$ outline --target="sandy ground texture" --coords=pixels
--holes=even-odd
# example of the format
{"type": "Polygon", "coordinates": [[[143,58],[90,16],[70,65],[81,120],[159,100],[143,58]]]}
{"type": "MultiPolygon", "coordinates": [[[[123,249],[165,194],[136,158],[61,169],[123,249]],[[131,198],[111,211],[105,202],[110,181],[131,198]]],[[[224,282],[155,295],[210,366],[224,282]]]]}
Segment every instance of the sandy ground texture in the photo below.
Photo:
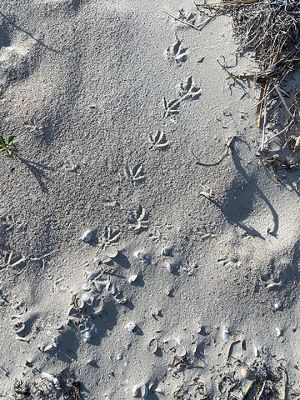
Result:
{"type": "MultiPolygon", "coordinates": [[[[228,76],[218,63],[235,64],[237,44],[233,40],[230,18],[222,16],[214,19],[200,31],[193,29],[204,23],[190,0],[2,0],[0,4],[0,118],[2,136],[15,135],[16,154],[10,157],[1,154],[0,217],[0,399],[61,399],[128,400],[132,398],[163,399],[299,399],[299,265],[300,261],[299,198],[291,185],[281,185],[269,170],[258,164],[256,153],[262,136],[255,125],[257,94],[252,86],[243,87],[228,76]],[[208,167],[196,163],[216,163],[231,142],[228,154],[218,165],[208,167]],[[163,11],[188,22],[177,22],[163,11]]],[[[241,70],[256,67],[250,57],[236,67],[241,70]]]]}

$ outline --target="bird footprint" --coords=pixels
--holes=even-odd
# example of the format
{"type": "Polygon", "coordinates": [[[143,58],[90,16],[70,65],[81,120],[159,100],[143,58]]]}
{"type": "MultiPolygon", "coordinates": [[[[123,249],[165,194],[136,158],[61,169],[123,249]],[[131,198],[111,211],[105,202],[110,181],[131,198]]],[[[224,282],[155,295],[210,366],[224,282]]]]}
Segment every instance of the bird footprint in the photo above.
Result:
{"type": "Polygon", "coordinates": [[[125,173],[129,179],[133,184],[135,186],[145,180],[145,176],[143,166],[142,164],[138,164],[132,168],[127,166],[125,170],[125,173]]]}
{"type": "Polygon", "coordinates": [[[199,98],[201,94],[201,89],[195,84],[193,82],[192,76],[191,76],[187,78],[187,80],[179,85],[179,96],[181,99],[181,101],[186,100],[194,100],[199,99],[199,98]]]}
{"type": "Polygon", "coordinates": [[[139,205],[136,211],[137,212],[132,213],[132,214],[129,219],[130,227],[137,233],[138,233],[144,230],[148,230],[149,224],[148,216],[145,210],[142,205],[139,205]]]}
{"type": "Polygon", "coordinates": [[[164,97],[164,119],[171,115],[175,115],[179,114],[179,108],[182,101],[189,100],[198,100],[201,95],[201,88],[196,85],[193,81],[192,76],[189,76],[184,83],[179,84],[178,89],[178,98],[173,100],[169,102],[164,97]]]}
{"type": "Polygon", "coordinates": [[[187,51],[188,49],[182,47],[182,41],[180,41],[177,37],[176,39],[176,43],[172,46],[168,47],[166,51],[166,56],[170,63],[174,63],[179,66],[181,66],[187,59],[188,55],[187,51]]]}
{"type": "Polygon", "coordinates": [[[150,133],[149,138],[149,140],[151,144],[150,149],[166,149],[169,145],[169,143],[165,134],[159,130],[156,133],[152,135],[150,133]]]}

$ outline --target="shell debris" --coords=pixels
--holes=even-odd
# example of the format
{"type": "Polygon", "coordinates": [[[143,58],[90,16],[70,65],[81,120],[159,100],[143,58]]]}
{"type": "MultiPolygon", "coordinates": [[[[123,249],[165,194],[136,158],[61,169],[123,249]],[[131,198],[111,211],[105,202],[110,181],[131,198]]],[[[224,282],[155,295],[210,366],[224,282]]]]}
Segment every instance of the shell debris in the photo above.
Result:
{"type": "Polygon", "coordinates": [[[130,332],[134,332],[136,330],[137,326],[138,325],[134,322],[132,321],[126,324],[126,329],[130,332]]]}
{"type": "Polygon", "coordinates": [[[20,335],[25,332],[24,331],[26,326],[24,322],[23,321],[19,321],[15,323],[13,327],[14,330],[17,335],[20,335]]]}
{"type": "Polygon", "coordinates": [[[151,338],[149,342],[147,347],[149,351],[153,354],[155,354],[157,352],[158,348],[158,342],[156,337],[152,337],[154,338],[151,338]]]}
{"type": "Polygon", "coordinates": [[[228,339],[229,341],[231,335],[230,330],[231,329],[227,326],[224,326],[222,332],[222,340],[223,338],[224,342],[228,342],[228,339]]]}
{"type": "Polygon", "coordinates": [[[92,239],[93,235],[93,230],[89,229],[87,229],[83,234],[81,237],[81,240],[87,243],[90,243],[92,239]]]}
{"type": "Polygon", "coordinates": [[[130,276],[127,281],[132,284],[133,283],[137,280],[138,276],[137,274],[134,274],[130,276]]]}
{"type": "Polygon", "coordinates": [[[282,328],[281,330],[279,327],[277,327],[275,328],[276,334],[277,337],[281,337],[283,334],[282,328]]]}
{"type": "Polygon", "coordinates": [[[148,394],[148,389],[146,385],[147,384],[137,384],[133,386],[132,393],[133,397],[136,398],[145,399],[148,394]]]}

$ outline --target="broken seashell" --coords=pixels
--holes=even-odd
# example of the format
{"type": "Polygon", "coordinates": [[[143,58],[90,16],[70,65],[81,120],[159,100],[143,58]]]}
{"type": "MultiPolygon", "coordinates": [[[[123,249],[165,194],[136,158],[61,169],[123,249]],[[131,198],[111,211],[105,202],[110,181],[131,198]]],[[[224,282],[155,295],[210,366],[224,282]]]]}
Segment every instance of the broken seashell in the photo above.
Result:
{"type": "Polygon", "coordinates": [[[83,234],[81,238],[81,240],[87,243],[89,243],[92,239],[93,235],[93,231],[89,229],[87,230],[86,230],[83,234]]]}
{"type": "Polygon", "coordinates": [[[170,273],[174,273],[175,268],[174,264],[173,264],[168,261],[166,261],[165,264],[165,266],[168,272],[170,273]]]}
{"type": "Polygon", "coordinates": [[[149,342],[147,348],[148,346],[148,350],[153,354],[155,354],[158,348],[158,343],[157,338],[153,337],[149,342]]]}
{"type": "Polygon", "coordinates": [[[156,393],[163,395],[165,395],[165,391],[160,387],[157,387],[155,390],[156,393]]]}
{"type": "Polygon", "coordinates": [[[84,306],[84,302],[81,298],[76,295],[74,295],[72,299],[71,305],[72,304],[76,310],[79,310],[83,308],[84,306]]]}
{"type": "Polygon", "coordinates": [[[54,376],[51,374],[45,372],[41,372],[41,375],[40,373],[41,378],[45,379],[52,383],[55,387],[55,388],[59,389],[60,387],[60,383],[58,379],[54,376]]]}
{"type": "Polygon", "coordinates": [[[148,389],[146,385],[145,384],[141,384],[139,385],[134,385],[133,389],[132,390],[133,397],[138,398],[145,399],[148,394],[148,389]]]}
{"type": "Polygon", "coordinates": [[[117,293],[114,297],[115,301],[119,304],[123,305],[127,303],[128,299],[126,297],[122,297],[124,296],[120,293],[117,293]]]}
{"type": "Polygon", "coordinates": [[[180,357],[184,357],[187,353],[187,352],[184,346],[182,345],[181,345],[177,347],[176,350],[176,355],[180,357]]]}
{"type": "Polygon", "coordinates": [[[48,344],[47,345],[43,347],[42,351],[45,352],[51,351],[52,350],[57,347],[57,344],[52,341],[52,343],[48,344]]]}
{"type": "Polygon", "coordinates": [[[134,332],[134,330],[135,330],[137,326],[135,322],[130,322],[126,324],[126,329],[130,332],[134,332]]]}
{"type": "Polygon", "coordinates": [[[280,281],[278,282],[269,282],[271,283],[267,284],[266,288],[270,290],[281,287],[282,286],[282,282],[280,281]]]}
{"type": "Polygon", "coordinates": [[[201,334],[199,335],[204,335],[205,333],[205,327],[204,325],[200,323],[198,326],[197,330],[196,328],[196,333],[201,334]]]}
{"type": "Polygon", "coordinates": [[[111,259],[115,259],[113,258],[117,257],[118,253],[119,252],[117,247],[116,246],[112,246],[106,249],[106,256],[111,259]]]}
{"type": "Polygon", "coordinates": [[[222,338],[226,343],[230,338],[231,334],[228,326],[224,326],[223,329],[222,334],[222,338]]]}
{"type": "Polygon", "coordinates": [[[113,284],[109,281],[108,281],[105,288],[106,288],[107,292],[111,294],[112,295],[117,295],[119,293],[118,289],[117,289],[115,284],[113,284]]]}
{"type": "Polygon", "coordinates": [[[277,337],[281,337],[283,333],[281,329],[278,327],[276,327],[275,332],[276,330],[276,335],[277,337]]]}
{"type": "Polygon", "coordinates": [[[244,366],[243,368],[242,366],[240,373],[241,373],[241,377],[244,379],[247,379],[249,377],[250,373],[250,369],[246,366],[244,366]]]}
{"type": "Polygon", "coordinates": [[[20,321],[15,324],[14,324],[13,328],[16,334],[20,335],[23,331],[24,333],[25,327],[26,327],[24,322],[22,321],[20,321]]]}
{"type": "Polygon", "coordinates": [[[104,305],[104,301],[103,298],[100,298],[97,305],[93,308],[93,311],[95,315],[98,315],[102,313],[104,305]]]}
{"type": "Polygon", "coordinates": [[[138,277],[138,275],[136,274],[134,274],[130,276],[127,281],[129,282],[127,283],[131,283],[135,282],[138,277]]]}

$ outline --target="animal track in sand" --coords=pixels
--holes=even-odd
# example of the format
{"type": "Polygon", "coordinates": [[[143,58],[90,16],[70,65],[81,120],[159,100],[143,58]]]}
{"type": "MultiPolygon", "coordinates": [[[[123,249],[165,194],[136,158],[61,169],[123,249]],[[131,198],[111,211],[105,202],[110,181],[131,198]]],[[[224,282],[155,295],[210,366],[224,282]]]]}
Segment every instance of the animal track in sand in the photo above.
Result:
{"type": "Polygon", "coordinates": [[[181,66],[187,59],[188,54],[187,52],[188,48],[186,48],[182,47],[182,41],[180,41],[176,36],[176,43],[172,46],[168,47],[166,51],[166,57],[169,61],[169,62],[178,65],[176,66],[181,66]]]}
{"type": "Polygon", "coordinates": [[[201,89],[193,82],[192,75],[186,79],[186,81],[178,85],[178,98],[168,102],[164,96],[164,119],[170,116],[179,114],[179,108],[182,101],[191,100],[198,100],[201,95],[201,89]]]}
{"type": "Polygon", "coordinates": [[[151,133],[149,136],[149,140],[151,144],[150,149],[152,150],[159,149],[163,149],[163,150],[169,147],[169,143],[165,134],[159,130],[154,134],[152,135],[151,133]]]}
{"type": "Polygon", "coordinates": [[[145,180],[145,176],[144,172],[143,165],[139,163],[132,168],[128,166],[125,169],[125,173],[127,177],[133,184],[135,186],[141,183],[145,180]]]}
{"type": "MultiPolygon", "coordinates": [[[[197,25],[196,25],[199,14],[191,12],[186,11],[185,9],[181,8],[178,12],[177,18],[181,21],[183,21],[190,25],[195,26],[193,27],[197,28],[197,25]]],[[[187,25],[184,26],[187,27],[187,25]]],[[[181,27],[183,27],[182,25],[181,27]]]]}
{"type": "Polygon", "coordinates": [[[131,228],[137,233],[139,233],[144,230],[147,230],[149,226],[149,222],[147,213],[142,205],[139,205],[136,211],[132,213],[129,219],[130,227],[131,228]]]}
{"type": "Polygon", "coordinates": [[[0,74],[1,78],[0,83],[0,94],[4,93],[11,83],[24,80],[30,75],[31,75],[37,66],[37,47],[38,41],[24,33],[13,29],[14,22],[9,22],[5,21],[0,24],[0,74]]]}
{"type": "Polygon", "coordinates": [[[102,238],[103,247],[107,247],[111,246],[116,245],[119,243],[119,239],[121,234],[120,230],[116,229],[115,230],[113,229],[109,226],[107,226],[106,228],[105,226],[104,232],[102,238]]]}

